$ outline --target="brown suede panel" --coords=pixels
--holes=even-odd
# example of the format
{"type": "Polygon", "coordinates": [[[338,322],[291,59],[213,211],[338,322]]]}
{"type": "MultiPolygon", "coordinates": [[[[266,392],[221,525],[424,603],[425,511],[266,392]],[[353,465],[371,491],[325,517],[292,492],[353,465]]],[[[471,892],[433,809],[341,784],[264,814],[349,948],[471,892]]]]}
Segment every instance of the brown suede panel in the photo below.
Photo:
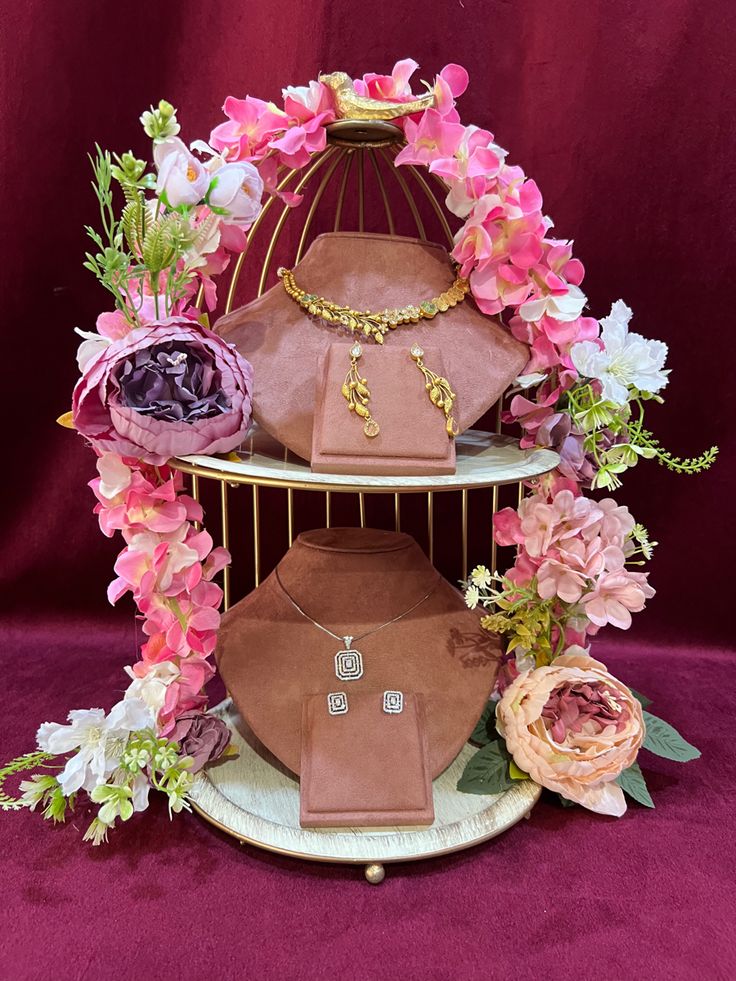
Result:
{"type": "MultiPolygon", "coordinates": [[[[410,615],[353,644],[363,655],[364,675],[357,681],[339,681],[335,675],[334,654],[344,646],[301,616],[289,601],[272,573],[259,587],[232,607],[223,617],[216,654],[221,675],[242,716],[263,744],[294,773],[300,771],[302,704],[305,696],[335,691],[396,690],[423,694],[425,704],[430,772],[433,779],[453,761],[470,734],[493,688],[501,652],[497,638],[480,628],[478,612],[468,610],[459,591],[442,578],[430,597],[410,615]]],[[[338,635],[359,635],[405,612],[434,586],[439,576],[417,543],[407,534],[360,528],[333,528],[302,533],[281,561],[279,570],[284,586],[306,613],[338,635]]]]}
{"type": "Polygon", "coordinates": [[[383,690],[356,691],[342,683],[348,699],[348,713],[340,715],[329,715],[326,694],[307,696],[303,707],[300,795],[300,824],[304,827],[325,827],[429,825],[434,819],[431,781],[428,768],[426,728],[422,695],[404,693],[403,711],[397,715],[383,712],[383,690]]]}
{"type": "MultiPolygon", "coordinates": [[[[409,346],[384,350],[375,345],[362,344],[363,353],[357,366],[371,393],[369,411],[381,427],[377,437],[368,438],[363,431],[363,419],[349,409],[341,390],[351,363],[350,352],[353,342],[331,343],[318,370],[318,390],[311,463],[315,472],[394,475],[450,474],[455,472],[455,444],[446,432],[444,412],[430,402],[423,374],[409,355],[409,346]]],[[[440,375],[444,374],[443,360],[438,348],[425,349],[424,364],[440,375]]]]}
{"type": "MultiPolygon", "coordinates": [[[[266,294],[219,320],[214,329],[254,365],[253,416],[264,429],[302,458],[310,460],[315,402],[315,378],[320,358],[339,335],[334,327],[306,315],[277,282],[266,294]]],[[[294,271],[297,283],[304,289],[356,309],[382,310],[421,302],[446,290],[454,279],[446,249],[415,239],[349,232],[318,235],[294,271]]],[[[408,348],[414,342],[441,350],[446,373],[459,397],[457,420],[461,431],[473,425],[498,399],[527,362],[527,349],[493,319],[483,315],[468,296],[460,305],[427,321],[397,328],[386,337],[384,348],[408,348]]]]}

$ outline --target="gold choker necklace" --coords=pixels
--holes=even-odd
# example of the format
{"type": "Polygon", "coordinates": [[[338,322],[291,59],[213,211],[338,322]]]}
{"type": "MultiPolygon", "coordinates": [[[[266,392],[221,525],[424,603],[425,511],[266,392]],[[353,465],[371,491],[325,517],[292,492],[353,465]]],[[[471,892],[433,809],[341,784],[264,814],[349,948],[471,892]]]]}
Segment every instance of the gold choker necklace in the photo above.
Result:
{"type": "Polygon", "coordinates": [[[278,271],[286,293],[308,313],[338,327],[343,327],[353,332],[358,332],[382,345],[385,334],[403,324],[416,323],[422,319],[431,319],[439,313],[445,312],[463,300],[470,289],[468,280],[458,275],[451,286],[438,296],[415,305],[408,305],[399,309],[385,310],[379,313],[366,310],[359,311],[327,300],[323,297],[308,293],[298,286],[291,270],[281,267],[278,271]]]}

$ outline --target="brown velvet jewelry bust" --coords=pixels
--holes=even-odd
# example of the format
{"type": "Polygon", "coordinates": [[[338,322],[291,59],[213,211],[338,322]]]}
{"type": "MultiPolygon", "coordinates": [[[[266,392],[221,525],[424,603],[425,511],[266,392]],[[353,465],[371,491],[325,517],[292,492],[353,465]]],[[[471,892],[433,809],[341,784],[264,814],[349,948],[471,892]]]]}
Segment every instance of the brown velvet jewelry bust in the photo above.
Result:
{"type": "MultiPolygon", "coordinates": [[[[353,337],[337,331],[334,326],[308,315],[285,291],[280,281],[262,296],[217,321],[215,331],[235,346],[254,367],[253,415],[256,421],[269,433],[303,459],[311,460],[317,365],[332,342],[353,337]]],[[[293,271],[301,288],[356,309],[379,311],[415,304],[444,292],[455,277],[445,248],[415,239],[363,233],[331,233],[318,236],[293,271]]],[[[494,320],[479,311],[469,296],[455,307],[430,319],[399,327],[386,335],[384,347],[409,349],[414,343],[441,351],[445,374],[457,396],[456,419],[461,432],[472,425],[496,402],[523,367],[528,357],[527,349],[494,320]]]]}
{"type": "MultiPolygon", "coordinates": [[[[474,727],[491,692],[497,673],[500,649],[497,639],[480,627],[478,613],[468,610],[459,591],[442,579],[412,537],[402,533],[355,528],[313,530],[300,535],[279,565],[280,584],[275,572],[224,615],[216,653],[219,669],[238,710],[261,742],[291,770],[298,774],[301,764],[303,702],[308,696],[339,692],[399,691],[421,695],[426,719],[427,755],[432,779],[454,760],[474,727]],[[363,675],[356,680],[338,680],[335,669],[335,655],[345,644],[330,637],[296,610],[286,590],[307,615],[340,636],[352,635],[363,659],[363,675]],[[429,596],[413,612],[359,641],[359,636],[405,612],[429,592],[429,596]]],[[[368,752],[373,735],[368,731],[354,753],[368,752]]],[[[377,701],[374,725],[382,728],[386,719],[377,701]]],[[[392,765],[403,764],[398,754],[392,765]]]]}

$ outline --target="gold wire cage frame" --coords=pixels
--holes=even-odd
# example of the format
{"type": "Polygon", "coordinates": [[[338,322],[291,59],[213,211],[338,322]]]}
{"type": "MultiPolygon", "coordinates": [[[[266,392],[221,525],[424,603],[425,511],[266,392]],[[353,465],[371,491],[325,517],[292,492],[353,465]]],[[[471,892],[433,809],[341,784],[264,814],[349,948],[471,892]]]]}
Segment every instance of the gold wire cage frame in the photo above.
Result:
{"type": "MultiPolygon", "coordinates": [[[[411,234],[423,241],[443,240],[451,249],[454,235],[442,203],[448,187],[435,175],[422,173],[415,165],[395,167],[394,159],[405,142],[400,128],[387,120],[338,120],[327,126],[327,147],[315,155],[304,169],[279,169],[277,191],[300,195],[303,199],[298,208],[287,205],[277,196],[269,196],[248,233],[245,249],[235,262],[227,288],[223,313],[231,312],[243,291],[243,273],[251,272],[252,286],[248,299],[260,296],[275,282],[277,265],[295,266],[313,237],[321,231],[349,230],[386,232],[390,235],[411,234]],[[280,244],[283,250],[283,263],[275,260],[280,244]],[[297,215],[304,216],[300,229],[292,217],[297,215]],[[263,233],[271,225],[271,234],[267,242],[263,233]]],[[[218,522],[212,508],[218,509],[222,544],[233,552],[233,561],[243,560],[232,532],[230,495],[244,484],[251,486],[252,585],[259,586],[264,574],[262,520],[266,517],[273,532],[272,516],[261,502],[261,489],[276,487],[286,492],[285,544],[290,548],[297,529],[295,492],[307,490],[324,496],[323,505],[306,509],[312,516],[324,515],[317,523],[329,527],[333,524],[333,494],[351,494],[358,498],[354,523],[367,527],[366,495],[387,494],[393,497],[392,526],[402,531],[402,496],[410,494],[413,502],[425,501],[424,544],[430,560],[434,562],[436,541],[435,494],[455,492],[459,498],[461,559],[452,566],[448,579],[467,579],[469,556],[469,491],[473,488],[490,489],[490,508],[483,508],[484,540],[483,557],[495,572],[498,565],[497,547],[490,532],[493,516],[502,504],[519,504],[524,492],[524,480],[550,471],[558,461],[552,451],[537,451],[537,457],[519,480],[491,471],[463,487],[462,482],[425,481],[420,489],[397,480],[392,487],[388,478],[378,484],[359,478],[337,482],[328,475],[306,481],[303,476],[304,464],[282,447],[284,467],[278,477],[247,469],[248,443],[245,465],[233,465],[197,457],[173,460],[171,465],[190,476],[192,496],[202,503],[207,496],[208,527],[211,532],[218,522]]],[[[223,571],[224,609],[232,606],[231,566],[223,571]]],[[[501,433],[502,399],[492,410],[497,435],[501,433]]],[[[524,454],[510,438],[499,435],[494,438],[505,446],[516,445],[520,459],[524,454]]]]}

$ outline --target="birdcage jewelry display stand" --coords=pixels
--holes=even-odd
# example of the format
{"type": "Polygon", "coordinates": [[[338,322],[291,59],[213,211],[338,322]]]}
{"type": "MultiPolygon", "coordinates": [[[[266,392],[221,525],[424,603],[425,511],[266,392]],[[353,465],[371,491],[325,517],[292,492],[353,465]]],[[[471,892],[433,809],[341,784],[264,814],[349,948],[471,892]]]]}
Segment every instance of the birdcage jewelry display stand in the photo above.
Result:
{"type": "MultiPolygon", "coordinates": [[[[457,469],[453,475],[389,477],[317,473],[256,426],[243,446],[225,458],[196,456],[173,461],[174,466],[190,476],[193,497],[207,500],[208,528],[217,529],[217,508],[222,542],[232,553],[234,572],[240,562],[249,565],[249,581],[257,587],[265,575],[262,545],[266,521],[269,539],[280,532],[273,520],[286,526],[280,529],[284,547],[290,547],[301,524],[295,494],[306,490],[323,497],[323,505],[316,508],[326,527],[332,526],[335,495],[354,498],[354,523],[367,527],[367,501],[376,495],[391,499],[390,523],[400,532],[404,515],[421,513],[427,554],[433,562],[440,528],[435,519],[435,495],[451,495],[459,514],[461,555],[453,557],[448,579],[468,577],[470,495],[486,493],[485,518],[492,567],[496,567],[496,547],[490,535],[491,520],[503,496],[516,505],[523,494],[524,482],[551,471],[559,458],[550,450],[521,450],[516,439],[470,429],[457,439],[457,469]],[[251,557],[233,532],[233,515],[244,513],[250,529],[251,557]],[[286,507],[268,514],[261,501],[263,489],[284,491],[286,507]]],[[[381,882],[387,863],[425,858],[463,849],[497,835],[528,814],[542,791],[530,780],[494,797],[459,793],[456,784],[473,749],[468,744],[451,766],[434,781],[435,821],[429,828],[306,829],[299,826],[299,781],[261,745],[228,697],[211,711],[228,724],[239,757],[225,766],[209,768],[200,775],[191,794],[192,805],[202,817],[237,839],[277,853],[318,861],[363,864],[368,882],[381,882]]],[[[272,213],[278,198],[269,198],[250,232],[246,251],[239,257],[229,285],[225,313],[234,307],[245,259],[254,252],[254,237],[271,217],[273,231],[263,253],[255,295],[260,296],[272,283],[276,269],[275,255],[290,215],[305,214],[290,261],[299,262],[317,223],[321,207],[331,198],[334,209],[333,232],[345,228],[351,206],[358,231],[366,231],[367,216],[382,212],[389,235],[396,235],[400,219],[392,207],[392,197],[398,196],[419,240],[430,241],[430,220],[450,245],[453,233],[430,181],[441,191],[447,190],[441,181],[425,177],[413,166],[406,168],[418,197],[392,161],[403,140],[402,131],[388,120],[341,120],[328,126],[328,145],[304,171],[291,170],[281,175],[279,189],[305,196],[299,210],[283,206],[277,217],[272,213]]],[[[226,609],[234,602],[230,566],[224,572],[224,604],[226,609]]],[[[501,413],[498,405],[495,417],[499,431],[501,413]]]]}

